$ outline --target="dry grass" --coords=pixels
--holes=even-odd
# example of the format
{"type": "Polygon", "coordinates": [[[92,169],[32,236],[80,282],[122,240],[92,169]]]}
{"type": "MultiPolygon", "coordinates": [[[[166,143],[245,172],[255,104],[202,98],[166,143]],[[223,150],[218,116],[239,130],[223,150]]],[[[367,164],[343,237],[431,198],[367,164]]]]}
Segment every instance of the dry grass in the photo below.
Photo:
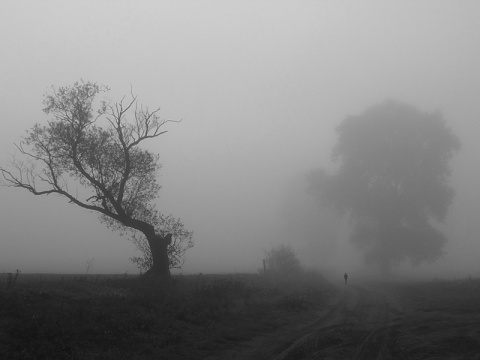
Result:
{"type": "Polygon", "coordinates": [[[7,277],[0,279],[4,285],[0,291],[0,358],[17,359],[54,359],[58,358],[85,359],[197,359],[216,354],[266,333],[285,327],[296,321],[305,321],[323,306],[334,290],[320,275],[311,273],[288,279],[246,274],[178,276],[167,286],[153,288],[133,277],[120,276],[112,277],[102,276],[30,275],[21,274],[14,285],[7,288],[7,277]]]}
{"type": "Polygon", "coordinates": [[[480,280],[468,279],[453,281],[437,281],[406,285],[399,287],[399,294],[405,306],[405,320],[402,330],[402,335],[399,339],[407,349],[411,359],[479,359],[480,349],[480,298],[480,280]]]}

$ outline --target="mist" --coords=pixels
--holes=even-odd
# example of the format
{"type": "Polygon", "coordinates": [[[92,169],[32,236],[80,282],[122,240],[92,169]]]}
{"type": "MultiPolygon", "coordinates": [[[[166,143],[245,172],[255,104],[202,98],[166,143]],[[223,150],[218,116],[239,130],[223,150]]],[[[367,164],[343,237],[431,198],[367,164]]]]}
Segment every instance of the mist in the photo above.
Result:
{"type": "MultiPolygon", "coordinates": [[[[439,110],[462,142],[462,148],[452,161],[451,183],[457,193],[442,229],[449,239],[442,259],[416,268],[404,263],[396,272],[411,276],[454,278],[479,275],[480,236],[480,172],[478,164],[480,120],[480,42],[479,3],[471,1],[457,3],[444,1],[404,2],[256,2],[252,1],[160,2],[69,2],[49,1],[40,3],[10,2],[0,3],[0,38],[3,50],[0,60],[0,97],[2,105],[0,143],[1,164],[7,164],[25,130],[49,119],[42,111],[42,95],[53,86],[67,86],[80,79],[110,86],[113,102],[133,91],[142,103],[152,108],[161,107],[160,117],[182,121],[167,124],[167,133],[147,144],[150,150],[160,154],[162,168],[159,177],[162,188],[157,204],[160,211],[178,216],[194,234],[195,246],[187,252],[181,274],[255,272],[261,267],[265,250],[280,244],[291,244],[304,266],[337,273],[374,271],[363,266],[362,254],[349,243],[348,222],[319,207],[306,191],[306,175],[317,168],[335,169],[330,156],[336,140],[335,128],[348,116],[359,114],[368,107],[391,97],[426,111],[439,110]]],[[[58,196],[36,197],[20,189],[0,187],[0,271],[85,273],[88,260],[94,259],[93,273],[139,273],[129,258],[138,254],[132,242],[102,225],[94,214],[74,206],[58,196]]]]}

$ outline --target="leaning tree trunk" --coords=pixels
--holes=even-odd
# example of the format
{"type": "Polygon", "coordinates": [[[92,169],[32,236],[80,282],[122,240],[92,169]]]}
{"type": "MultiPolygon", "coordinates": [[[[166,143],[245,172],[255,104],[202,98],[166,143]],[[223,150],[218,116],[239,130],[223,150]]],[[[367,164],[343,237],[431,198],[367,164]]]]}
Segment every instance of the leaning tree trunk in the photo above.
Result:
{"type": "Polygon", "coordinates": [[[155,277],[161,279],[166,279],[170,278],[169,262],[168,253],[168,245],[170,245],[171,241],[172,234],[169,234],[164,237],[158,234],[155,234],[147,236],[147,240],[150,247],[151,252],[153,261],[152,267],[145,273],[145,277],[155,277]]]}

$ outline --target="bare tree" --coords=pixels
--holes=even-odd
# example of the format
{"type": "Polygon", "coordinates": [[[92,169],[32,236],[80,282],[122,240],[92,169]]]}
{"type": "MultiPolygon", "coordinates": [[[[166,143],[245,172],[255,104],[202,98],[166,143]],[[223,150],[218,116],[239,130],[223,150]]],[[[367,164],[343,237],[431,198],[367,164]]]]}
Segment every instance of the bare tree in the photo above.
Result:
{"type": "MultiPolygon", "coordinates": [[[[100,220],[112,229],[132,233],[134,240],[143,236],[151,253],[152,263],[146,274],[169,278],[169,246],[172,244],[172,236],[165,233],[161,227],[164,219],[153,203],[161,187],[155,177],[160,169],[159,156],[138,146],[146,140],[156,138],[165,133],[164,125],[173,120],[163,120],[158,117],[159,108],[152,111],[137,103],[137,98],[132,92],[129,101],[125,97],[115,104],[97,100],[99,94],[106,92],[108,88],[95,83],[80,81],[71,86],[52,88],[52,92],[44,95],[44,112],[54,116],[45,126],[36,123],[16,147],[21,154],[20,158],[14,157],[8,168],[0,167],[3,177],[3,185],[24,189],[35,195],[57,194],[67,198],[69,202],[99,214],[100,220]]],[[[178,218],[173,222],[183,229],[183,225],[178,218]]],[[[191,233],[184,230],[190,236],[185,238],[191,242],[191,233]]],[[[173,248],[170,255],[176,255],[173,248]]]]}

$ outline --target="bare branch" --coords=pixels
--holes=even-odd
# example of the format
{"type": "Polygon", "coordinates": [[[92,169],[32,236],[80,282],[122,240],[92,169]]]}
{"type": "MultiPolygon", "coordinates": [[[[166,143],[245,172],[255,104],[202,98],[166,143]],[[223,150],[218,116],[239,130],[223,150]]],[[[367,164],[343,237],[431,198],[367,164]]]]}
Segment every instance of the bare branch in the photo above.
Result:
{"type": "MultiPolygon", "coordinates": [[[[158,137],[166,132],[163,127],[167,122],[180,122],[171,120],[162,120],[159,116],[160,108],[152,110],[139,104],[131,87],[130,92],[131,98],[123,97],[119,102],[112,104],[102,101],[99,107],[94,103],[96,95],[109,89],[83,80],[69,87],[53,88],[52,92],[44,97],[44,112],[53,116],[46,126],[35,124],[20,143],[14,144],[22,158],[13,158],[9,168],[0,168],[0,183],[9,187],[23,188],[35,195],[57,194],[66,198],[68,202],[98,213],[102,222],[115,229],[131,228],[143,233],[150,242],[168,225],[151,202],[157,196],[160,186],[157,182],[156,173],[160,166],[158,156],[137,146],[144,140],[158,137]],[[103,128],[97,121],[102,115],[107,121],[107,127],[103,128]],[[81,185],[83,191],[77,191],[81,185]],[[71,184],[76,184],[69,190],[71,184]]],[[[182,250],[171,256],[173,264],[180,264],[181,252],[192,246],[191,233],[182,234],[187,241],[186,245],[180,246],[181,242],[174,242],[175,247],[182,250]]]]}

